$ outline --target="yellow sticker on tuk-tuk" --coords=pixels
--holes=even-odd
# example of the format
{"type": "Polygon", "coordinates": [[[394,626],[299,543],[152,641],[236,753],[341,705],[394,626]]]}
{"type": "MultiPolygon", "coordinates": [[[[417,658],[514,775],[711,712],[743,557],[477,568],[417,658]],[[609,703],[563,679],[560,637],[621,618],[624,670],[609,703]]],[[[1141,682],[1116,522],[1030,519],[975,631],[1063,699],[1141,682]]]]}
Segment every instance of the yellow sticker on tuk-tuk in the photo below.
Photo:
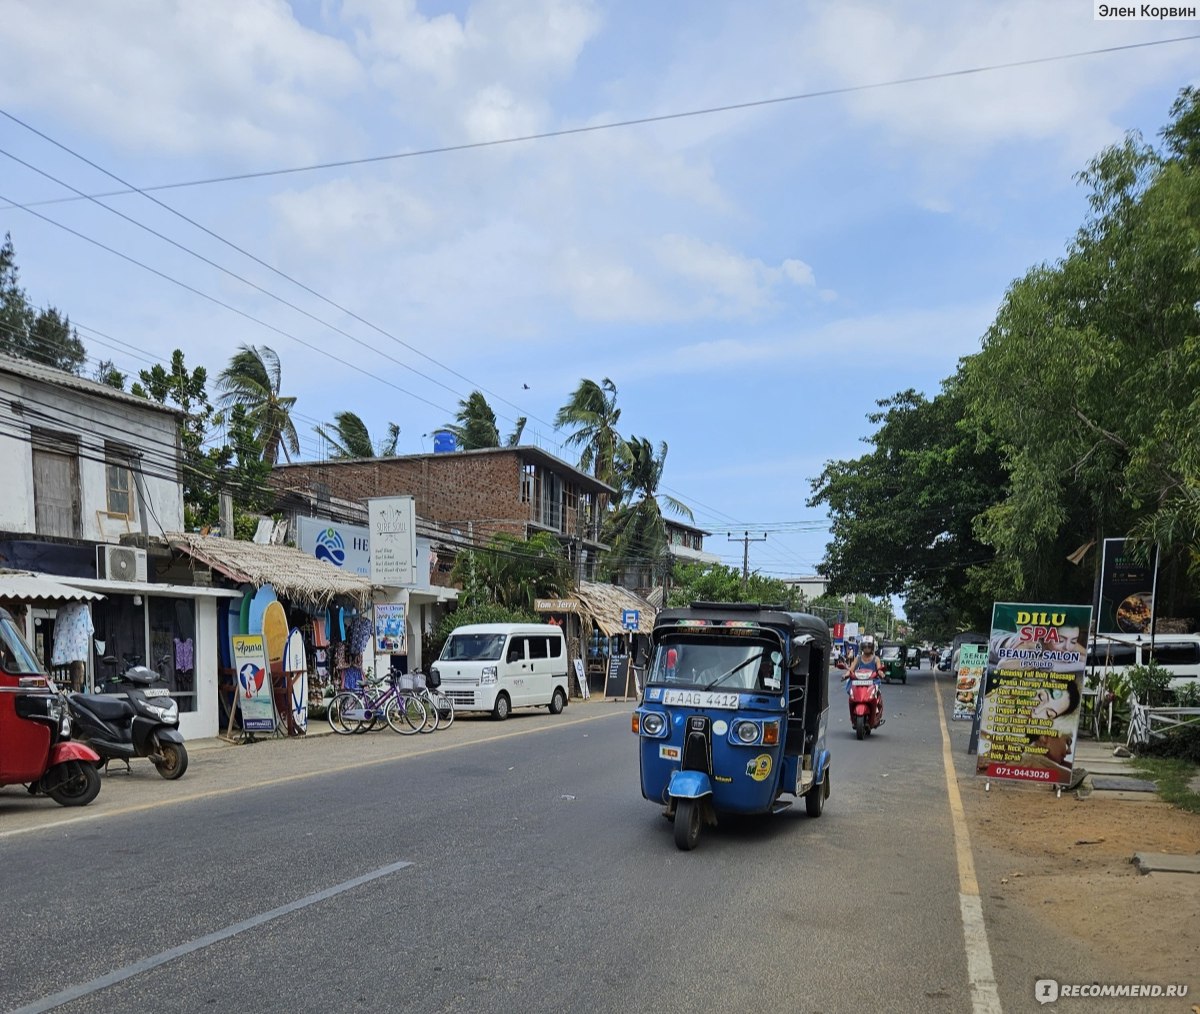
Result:
{"type": "Polygon", "coordinates": [[[768,754],[760,754],[748,762],[746,772],[753,780],[761,782],[767,779],[770,775],[772,768],[772,757],[768,754]]]}

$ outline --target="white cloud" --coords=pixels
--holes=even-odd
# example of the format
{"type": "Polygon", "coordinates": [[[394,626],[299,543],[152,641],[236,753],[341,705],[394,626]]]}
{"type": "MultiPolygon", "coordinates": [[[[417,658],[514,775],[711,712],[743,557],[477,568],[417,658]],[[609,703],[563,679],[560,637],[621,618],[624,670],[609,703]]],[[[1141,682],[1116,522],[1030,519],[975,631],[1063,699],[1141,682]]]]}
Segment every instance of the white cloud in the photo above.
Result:
{"type": "Polygon", "coordinates": [[[0,46],[0,100],[6,106],[64,115],[70,122],[130,150],[168,154],[221,153],[243,157],[307,158],[322,147],[317,138],[345,136],[331,102],[357,89],[364,81],[359,65],[344,43],[301,26],[283,0],[207,0],[203,3],[148,3],[126,0],[46,4],[36,0],[6,0],[0,46]]]}

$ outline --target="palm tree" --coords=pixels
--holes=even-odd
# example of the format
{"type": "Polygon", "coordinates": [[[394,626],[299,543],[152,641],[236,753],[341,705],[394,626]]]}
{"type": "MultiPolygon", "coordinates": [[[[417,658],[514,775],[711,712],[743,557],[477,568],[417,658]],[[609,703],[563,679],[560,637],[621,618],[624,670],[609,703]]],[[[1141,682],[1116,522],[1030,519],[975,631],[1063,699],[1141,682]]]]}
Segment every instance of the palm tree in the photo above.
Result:
{"type": "Polygon", "coordinates": [[[268,346],[241,345],[217,380],[217,388],[220,393],[218,404],[225,409],[239,404],[244,407],[263,449],[263,459],[273,464],[277,462],[280,452],[290,461],[291,455],[299,453],[299,441],[290,413],[296,401],[296,397],[285,397],[280,394],[281,370],[277,354],[268,346]]]}
{"type": "Polygon", "coordinates": [[[331,446],[331,458],[348,458],[390,457],[395,455],[400,429],[396,423],[388,423],[388,436],[376,447],[365,424],[357,414],[349,411],[343,411],[334,414],[334,425],[331,429],[321,425],[315,426],[314,431],[331,446]]]}
{"type": "MultiPolygon", "coordinates": [[[[464,450],[501,447],[501,440],[496,416],[481,390],[475,390],[465,399],[460,401],[455,423],[447,424],[444,428],[455,435],[458,448],[464,450]]],[[[514,447],[518,446],[527,418],[521,417],[516,420],[514,431],[507,437],[505,446],[514,447]]]]}
{"type": "Polygon", "coordinates": [[[619,477],[618,505],[605,522],[605,540],[611,546],[607,559],[614,570],[630,567],[649,567],[655,577],[669,562],[666,527],[659,499],[674,513],[694,522],[692,510],[676,498],[658,492],[668,448],[665,441],[660,443],[657,457],[649,440],[645,438],[631,438],[618,446],[616,466],[619,477]]]}
{"type": "Polygon", "coordinates": [[[579,467],[585,470],[591,470],[596,479],[610,485],[616,485],[617,458],[623,441],[616,430],[621,411],[616,406],[617,389],[611,379],[605,377],[601,384],[589,379],[582,379],[567,404],[560,408],[555,418],[555,427],[573,427],[575,431],[566,436],[565,443],[572,446],[582,446],[579,467]]]}

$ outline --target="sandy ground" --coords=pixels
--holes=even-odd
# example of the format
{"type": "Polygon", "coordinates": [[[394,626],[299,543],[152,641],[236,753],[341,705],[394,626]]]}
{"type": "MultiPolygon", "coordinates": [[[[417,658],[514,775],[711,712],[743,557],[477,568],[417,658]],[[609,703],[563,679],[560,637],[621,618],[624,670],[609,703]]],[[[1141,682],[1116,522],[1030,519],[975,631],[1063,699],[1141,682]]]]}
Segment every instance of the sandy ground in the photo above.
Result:
{"type": "Polygon", "coordinates": [[[978,858],[981,894],[1023,908],[1027,918],[1037,920],[1056,933],[1068,935],[1097,955],[1112,969],[1112,978],[1141,982],[1185,982],[1190,985],[1187,1010],[1200,999],[1200,874],[1141,874],[1130,860],[1137,851],[1200,855],[1200,816],[1172,807],[1147,793],[1145,801],[1065,794],[1060,798],[1041,788],[1005,785],[987,792],[964,790],[963,800],[978,858]]]}

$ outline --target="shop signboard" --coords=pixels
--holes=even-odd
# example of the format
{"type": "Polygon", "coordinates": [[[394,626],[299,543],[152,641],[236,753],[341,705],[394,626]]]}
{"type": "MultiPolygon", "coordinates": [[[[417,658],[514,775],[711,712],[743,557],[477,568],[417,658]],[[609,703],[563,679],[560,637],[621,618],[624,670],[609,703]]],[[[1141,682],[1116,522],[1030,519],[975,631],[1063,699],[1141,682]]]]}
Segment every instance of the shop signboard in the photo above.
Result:
{"type": "Polygon", "coordinates": [[[586,678],[584,662],[581,658],[575,658],[573,662],[581,697],[585,700],[590,699],[590,692],[586,678]]]}
{"type": "Polygon", "coordinates": [[[374,608],[376,652],[387,654],[407,654],[406,633],[406,608],[404,603],[375,603],[374,608]]]}
{"type": "Polygon", "coordinates": [[[259,731],[270,732],[275,730],[276,718],[271,674],[268,664],[263,635],[236,635],[231,638],[238,701],[242,716],[242,726],[245,731],[255,732],[259,731]]]}
{"type": "Polygon", "coordinates": [[[1025,781],[1059,786],[1071,783],[1091,612],[1091,606],[1030,603],[995,603],[984,679],[976,773],[990,779],[1025,781]]]}
{"type": "Polygon", "coordinates": [[[297,521],[297,546],[301,551],[348,572],[363,576],[370,576],[370,534],[367,526],[343,524],[322,519],[299,517],[297,521]]]}
{"type": "Polygon", "coordinates": [[[1148,555],[1144,555],[1146,544],[1118,538],[1104,539],[1101,573],[1101,583],[1096,633],[1103,635],[1150,635],[1152,631],[1156,585],[1157,547],[1151,548],[1148,555]]]}
{"type": "Polygon", "coordinates": [[[952,718],[956,720],[973,720],[976,709],[977,697],[982,685],[988,654],[988,644],[963,644],[959,650],[959,658],[956,680],[955,700],[952,718]]]}
{"type": "Polygon", "coordinates": [[[370,541],[370,576],[373,583],[388,587],[412,587],[417,583],[415,517],[414,497],[410,496],[368,498],[370,541]]]}

